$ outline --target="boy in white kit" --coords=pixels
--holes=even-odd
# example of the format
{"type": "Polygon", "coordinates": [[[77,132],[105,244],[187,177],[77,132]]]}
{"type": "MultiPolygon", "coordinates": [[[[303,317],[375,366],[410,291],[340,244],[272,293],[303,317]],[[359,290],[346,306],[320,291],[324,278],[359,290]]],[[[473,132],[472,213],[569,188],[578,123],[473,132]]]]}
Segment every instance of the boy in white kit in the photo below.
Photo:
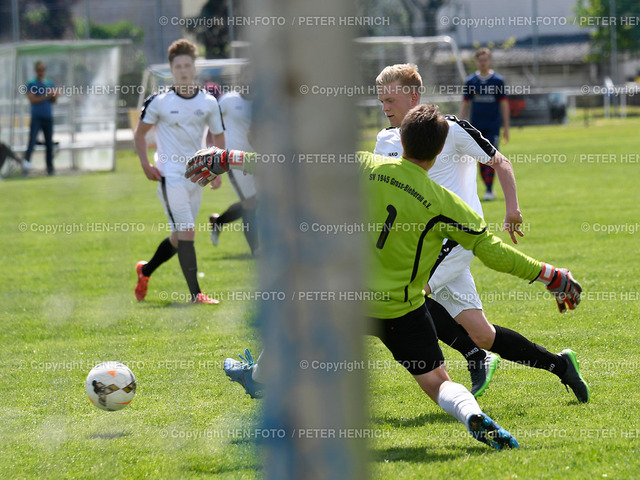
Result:
{"type": "MultiPolygon", "coordinates": [[[[499,354],[506,359],[532,367],[544,369],[556,374],[566,386],[570,387],[580,402],[589,402],[590,391],[580,374],[576,353],[567,349],[556,355],[533,343],[515,331],[489,323],[484,314],[482,306],[470,269],[474,254],[449,240],[444,243],[440,256],[425,287],[426,294],[431,293],[437,307],[440,303],[446,310],[466,331],[477,346],[499,354]]],[[[515,234],[524,236],[520,229],[522,218],[519,209],[512,165],[501,153],[470,124],[453,116],[445,116],[450,127],[443,149],[428,174],[432,180],[455,193],[477,213],[484,216],[477,193],[476,174],[476,162],[487,164],[496,169],[505,197],[506,211],[504,230],[508,231],[513,242],[517,243],[515,234]]],[[[398,127],[409,110],[419,103],[422,80],[415,65],[400,64],[384,68],[376,80],[379,91],[378,97],[391,126],[378,134],[375,153],[395,157],[402,157],[403,150],[398,127]]],[[[455,342],[451,346],[459,350],[469,360],[494,363],[486,380],[478,390],[471,392],[478,396],[484,391],[497,364],[492,355],[479,350],[468,356],[464,350],[460,350],[455,342]]],[[[450,324],[443,315],[432,314],[438,335],[442,339],[446,329],[452,330],[450,324]]],[[[559,312],[565,312],[566,306],[558,301],[559,312]]],[[[448,336],[455,338],[455,333],[448,336]]]]}
{"type": "Polygon", "coordinates": [[[172,233],[160,243],[150,262],[141,261],[135,266],[138,280],[135,290],[136,299],[141,302],[146,296],[150,275],[162,264],[178,253],[178,258],[189,289],[189,298],[192,303],[216,304],[220,302],[201,292],[197,276],[197,263],[194,245],[195,223],[200,206],[203,191],[184,178],[186,163],[194,151],[200,148],[205,128],[209,128],[214,145],[225,148],[224,130],[217,100],[211,95],[199,90],[195,83],[195,69],[196,47],[189,41],[182,39],[173,43],[168,50],[168,57],[175,84],[169,90],[151,95],[145,101],[134,137],[135,146],[145,175],[150,180],[160,182],[157,191],[170,223],[172,233]],[[155,126],[157,151],[154,157],[154,166],[148,160],[146,134],[155,126]]]}
{"type": "MultiPolygon", "coordinates": [[[[253,175],[240,172],[229,172],[229,179],[240,201],[233,204],[222,214],[213,213],[210,217],[212,230],[211,239],[213,245],[217,246],[223,226],[242,217],[243,221],[243,231],[253,254],[257,253],[259,247],[258,243],[257,228],[255,223],[256,201],[256,189],[253,175]]],[[[249,152],[255,151],[249,140],[249,132],[251,127],[252,109],[251,101],[249,97],[247,68],[246,66],[241,78],[240,90],[226,93],[220,97],[219,103],[224,122],[227,148],[249,152]]]]}

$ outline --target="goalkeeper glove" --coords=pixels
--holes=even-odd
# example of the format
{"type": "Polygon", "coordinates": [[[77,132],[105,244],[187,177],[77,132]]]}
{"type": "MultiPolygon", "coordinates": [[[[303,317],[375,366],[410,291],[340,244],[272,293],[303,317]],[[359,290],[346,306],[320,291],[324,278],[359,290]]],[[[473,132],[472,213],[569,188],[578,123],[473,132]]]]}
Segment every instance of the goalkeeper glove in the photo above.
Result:
{"type": "Polygon", "coordinates": [[[560,313],[565,313],[567,306],[571,311],[580,303],[582,288],[580,284],[575,280],[567,269],[559,269],[543,262],[541,273],[536,280],[545,283],[547,289],[553,294],[558,306],[560,313]]]}
{"type": "Polygon", "coordinates": [[[204,187],[219,175],[229,171],[228,159],[229,151],[221,149],[217,147],[211,147],[211,148],[200,150],[197,152],[188,160],[185,175],[192,182],[204,187]]]}

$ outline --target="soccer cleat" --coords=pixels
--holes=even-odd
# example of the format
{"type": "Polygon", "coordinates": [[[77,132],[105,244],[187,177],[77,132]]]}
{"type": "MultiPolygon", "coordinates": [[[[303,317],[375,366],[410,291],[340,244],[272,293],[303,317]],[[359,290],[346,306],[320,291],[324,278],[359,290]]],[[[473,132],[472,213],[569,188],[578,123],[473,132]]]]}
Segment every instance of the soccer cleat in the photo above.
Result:
{"type": "Polygon", "coordinates": [[[573,392],[576,396],[579,402],[584,403],[588,403],[590,398],[590,390],[580,373],[579,364],[576,353],[569,349],[565,349],[558,355],[567,361],[567,368],[561,380],[567,389],[570,387],[573,392]]]}
{"type": "Polygon", "coordinates": [[[481,361],[475,362],[473,361],[469,362],[468,368],[470,373],[472,384],[471,392],[476,398],[480,397],[489,385],[501,359],[498,355],[490,352],[486,352],[486,357],[481,361]]]}
{"type": "Polygon", "coordinates": [[[213,245],[216,246],[218,245],[220,232],[221,232],[220,227],[216,225],[216,221],[220,215],[216,213],[213,213],[209,218],[209,219],[211,226],[211,231],[210,238],[213,245]]]}
{"type": "Polygon", "coordinates": [[[204,293],[202,292],[201,292],[197,294],[196,298],[192,300],[192,303],[213,304],[219,304],[220,302],[219,300],[211,298],[204,293]]]}
{"type": "Polygon", "coordinates": [[[142,273],[142,267],[148,262],[144,261],[141,261],[137,263],[135,268],[138,279],[137,285],[134,290],[135,294],[137,300],[140,301],[144,300],[147,294],[148,284],[150,277],[146,276],[142,273]]]}
{"type": "Polygon", "coordinates": [[[258,399],[262,398],[264,394],[264,388],[263,384],[256,382],[252,377],[253,369],[256,365],[254,362],[249,349],[245,349],[245,357],[238,355],[242,361],[240,361],[230,358],[225,359],[223,366],[225,374],[233,381],[242,385],[248,395],[249,394],[251,398],[258,399]]]}
{"type": "Polygon", "coordinates": [[[491,201],[495,199],[496,198],[496,194],[492,191],[486,191],[483,198],[484,201],[491,201]]]}
{"type": "Polygon", "coordinates": [[[471,415],[468,421],[469,430],[471,434],[475,439],[492,447],[496,450],[501,450],[504,448],[519,448],[519,444],[513,435],[500,426],[484,413],[471,415]]]}

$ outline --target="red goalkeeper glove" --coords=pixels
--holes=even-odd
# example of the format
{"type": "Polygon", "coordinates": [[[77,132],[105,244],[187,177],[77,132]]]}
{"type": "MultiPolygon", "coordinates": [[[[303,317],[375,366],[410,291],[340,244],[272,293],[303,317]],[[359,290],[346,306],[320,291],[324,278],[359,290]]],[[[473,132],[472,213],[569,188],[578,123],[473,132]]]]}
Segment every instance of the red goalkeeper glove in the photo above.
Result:
{"type": "Polygon", "coordinates": [[[553,294],[558,306],[560,313],[565,313],[567,306],[571,311],[580,303],[582,288],[580,284],[575,280],[567,269],[559,269],[543,262],[542,271],[536,280],[541,281],[545,284],[547,289],[553,294]]]}
{"type": "Polygon", "coordinates": [[[229,171],[229,165],[227,160],[229,155],[229,151],[215,147],[200,150],[194,154],[194,156],[189,159],[186,167],[185,178],[204,187],[219,175],[229,171]]]}

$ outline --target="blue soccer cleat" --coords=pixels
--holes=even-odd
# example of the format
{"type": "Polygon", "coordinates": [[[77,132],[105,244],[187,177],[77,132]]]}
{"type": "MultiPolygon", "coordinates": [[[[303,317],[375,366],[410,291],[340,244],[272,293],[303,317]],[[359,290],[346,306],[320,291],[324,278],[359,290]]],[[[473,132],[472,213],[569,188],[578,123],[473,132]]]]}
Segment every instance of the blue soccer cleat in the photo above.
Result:
{"type": "Polygon", "coordinates": [[[256,365],[248,348],[244,350],[245,357],[238,355],[242,361],[240,361],[230,358],[225,359],[223,366],[225,373],[230,379],[232,381],[239,383],[252,398],[262,398],[264,395],[264,385],[253,380],[252,375],[253,369],[256,365]]]}
{"type": "Polygon", "coordinates": [[[504,448],[519,448],[519,444],[513,435],[493,421],[490,417],[483,413],[481,414],[475,414],[470,417],[468,422],[471,435],[477,440],[486,444],[492,447],[496,450],[501,450],[504,448]]]}

